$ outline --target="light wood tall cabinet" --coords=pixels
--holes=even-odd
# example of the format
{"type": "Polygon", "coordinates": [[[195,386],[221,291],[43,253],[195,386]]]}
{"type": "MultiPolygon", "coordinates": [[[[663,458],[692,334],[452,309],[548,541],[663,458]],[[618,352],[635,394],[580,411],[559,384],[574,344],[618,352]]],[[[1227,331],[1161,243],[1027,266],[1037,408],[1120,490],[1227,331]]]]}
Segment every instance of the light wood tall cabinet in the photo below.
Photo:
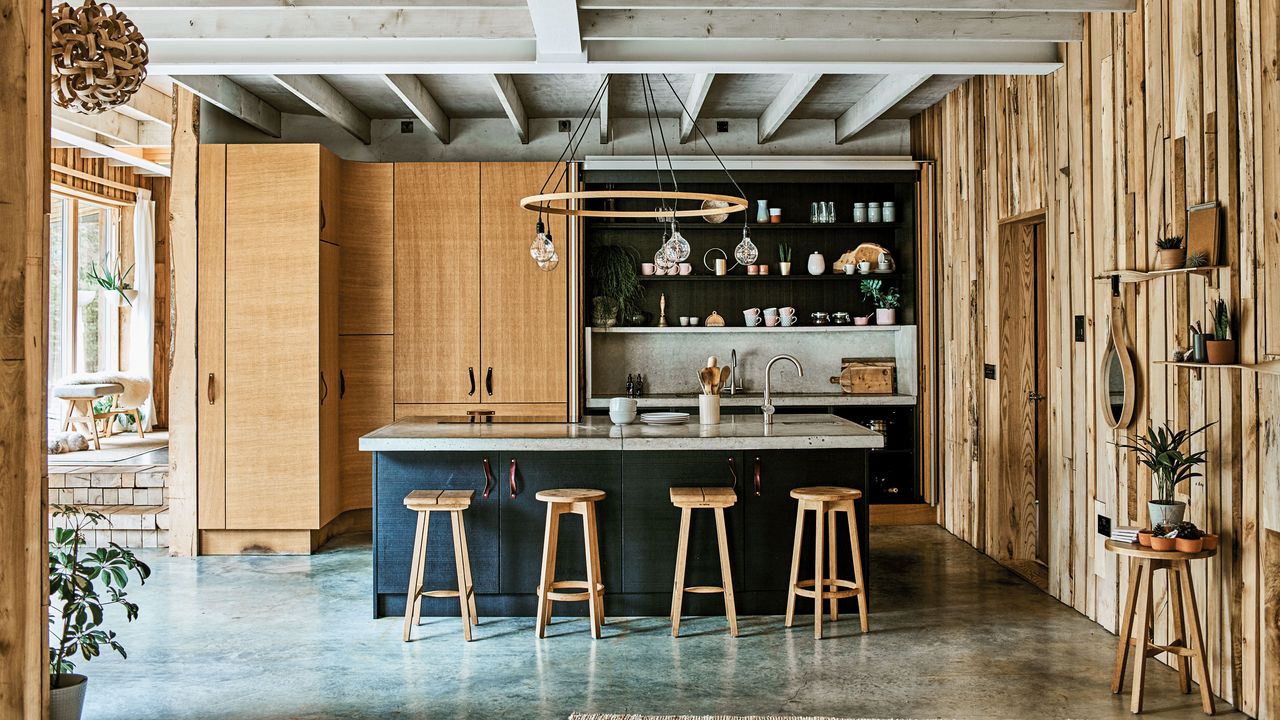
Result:
{"type": "MultiPolygon", "coordinates": [[[[565,269],[545,273],[533,263],[527,250],[533,239],[535,216],[519,207],[518,200],[540,186],[552,166],[548,163],[398,163],[395,167],[395,321],[394,326],[395,402],[403,406],[415,404],[459,415],[469,410],[504,409],[503,414],[545,416],[548,405],[558,406],[557,417],[567,414],[567,383],[564,370],[567,352],[567,285],[565,269]]],[[[549,217],[546,221],[562,250],[567,248],[566,221],[549,217]]]]}

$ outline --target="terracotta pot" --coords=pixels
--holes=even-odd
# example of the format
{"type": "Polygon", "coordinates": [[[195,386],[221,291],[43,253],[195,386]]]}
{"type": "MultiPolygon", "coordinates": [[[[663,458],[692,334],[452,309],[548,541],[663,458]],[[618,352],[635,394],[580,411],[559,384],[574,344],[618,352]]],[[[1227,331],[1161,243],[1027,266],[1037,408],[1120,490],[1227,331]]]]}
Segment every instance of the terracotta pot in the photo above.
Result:
{"type": "Polygon", "coordinates": [[[1236,340],[1208,340],[1206,343],[1207,363],[1211,364],[1226,365],[1236,363],[1236,340]]]}
{"type": "Polygon", "coordinates": [[[1175,548],[1178,552],[1191,553],[1197,553],[1201,551],[1203,547],[1203,537],[1194,539],[1182,538],[1175,538],[1175,548]]]}
{"type": "Polygon", "coordinates": [[[1151,539],[1151,549],[1157,551],[1173,551],[1176,547],[1176,540],[1173,538],[1169,538],[1153,535],[1151,539]]]}
{"type": "Polygon", "coordinates": [[[1170,270],[1183,268],[1186,260],[1186,248],[1177,248],[1175,249],[1158,249],[1156,253],[1155,270],[1170,270]]]}
{"type": "Polygon", "coordinates": [[[1151,547],[1152,541],[1152,532],[1149,530],[1140,530],[1138,534],[1138,543],[1144,547],[1151,547]]]}
{"type": "Polygon", "coordinates": [[[1211,533],[1206,533],[1202,538],[1202,549],[1208,551],[1215,550],[1218,546],[1219,536],[1211,533]]]}

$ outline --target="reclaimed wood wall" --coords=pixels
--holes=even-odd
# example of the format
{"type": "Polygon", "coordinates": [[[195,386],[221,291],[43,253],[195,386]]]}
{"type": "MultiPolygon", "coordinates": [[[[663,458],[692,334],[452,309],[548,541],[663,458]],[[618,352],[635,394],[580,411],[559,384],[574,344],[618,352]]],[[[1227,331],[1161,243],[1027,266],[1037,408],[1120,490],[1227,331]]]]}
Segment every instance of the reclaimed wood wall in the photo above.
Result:
{"type": "Polygon", "coordinates": [[[1198,372],[1152,364],[1188,342],[1188,323],[1206,320],[1208,302],[1224,297],[1236,316],[1242,362],[1273,360],[1280,351],[1280,95],[1277,2],[1140,0],[1134,14],[1089,14],[1082,43],[1063,45],[1064,68],[1047,77],[987,77],[970,80],[913,121],[913,147],[918,159],[936,161],[938,213],[935,243],[939,261],[939,401],[942,496],[938,520],[951,532],[1001,560],[1006,557],[1000,487],[1016,469],[1000,463],[1001,429],[983,363],[1000,364],[1000,251],[997,228],[1002,219],[1041,209],[1047,211],[1049,478],[1049,592],[1114,632],[1129,569],[1103,550],[1094,523],[1100,511],[1121,525],[1144,524],[1151,487],[1149,475],[1112,444],[1118,437],[1099,416],[1096,386],[1111,304],[1110,286],[1093,278],[1104,269],[1152,267],[1157,237],[1184,233],[1186,206],[1215,199],[1222,205],[1224,265],[1211,278],[1181,277],[1123,286],[1122,298],[1141,388],[1134,430],[1165,421],[1184,427],[1216,422],[1199,446],[1209,453],[1205,475],[1183,490],[1191,520],[1222,535],[1223,550],[1194,569],[1215,692],[1252,716],[1280,718],[1280,376],[1230,369],[1198,372]],[[1073,338],[1073,316],[1084,316],[1088,328],[1083,343],[1073,338]]]}

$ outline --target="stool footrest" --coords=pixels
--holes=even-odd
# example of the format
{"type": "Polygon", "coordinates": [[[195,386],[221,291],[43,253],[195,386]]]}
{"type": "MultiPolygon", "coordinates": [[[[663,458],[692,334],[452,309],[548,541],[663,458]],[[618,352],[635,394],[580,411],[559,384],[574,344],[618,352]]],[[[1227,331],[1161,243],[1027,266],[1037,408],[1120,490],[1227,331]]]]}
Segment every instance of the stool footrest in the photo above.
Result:
{"type": "MultiPolygon", "coordinates": [[[[423,590],[418,593],[419,597],[444,598],[448,598],[459,597],[460,593],[458,590],[441,589],[439,590],[423,590]]],[[[473,588],[467,588],[467,597],[473,596],[474,592],[473,588]]]]}
{"type": "MultiPolygon", "coordinates": [[[[553,582],[545,594],[548,599],[556,601],[590,601],[590,581],[564,580],[553,582]],[[562,589],[575,589],[579,592],[557,592],[562,589]]],[[[605,589],[603,583],[596,583],[596,592],[603,595],[605,589]]],[[[543,593],[540,587],[537,592],[543,593]]]]}
{"type": "MultiPolygon", "coordinates": [[[[859,587],[854,581],[839,579],[825,578],[823,582],[824,589],[821,593],[822,599],[839,599],[857,596],[863,592],[863,588],[859,587]],[[839,590],[831,590],[826,588],[844,588],[839,590]]],[[[814,580],[801,580],[796,583],[794,592],[800,596],[810,598],[815,597],[814,580]]]]}
{"type": "Polygon", "coordinates": [[[703,594],[721,594],[725,592],[725,589],[721,586],[707,586],[690,586],[684,588],[684,592],[688,593],[703,594]]]}

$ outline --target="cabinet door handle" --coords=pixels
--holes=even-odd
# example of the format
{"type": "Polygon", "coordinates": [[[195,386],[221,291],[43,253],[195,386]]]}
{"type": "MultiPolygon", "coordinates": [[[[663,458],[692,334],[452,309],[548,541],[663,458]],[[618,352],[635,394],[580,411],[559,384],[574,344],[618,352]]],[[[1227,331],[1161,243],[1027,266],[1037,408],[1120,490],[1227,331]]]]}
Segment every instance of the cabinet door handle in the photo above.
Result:
{"type": "Polygon", "coordinates": [[[482,459],[485,478],[485,485],[481,496],[486,499],[489,497],[494,480],[490,463],[487,456],[482,459]]]}
{"type": "Polygon", "coordinates": [[[754,495],[758,497],[761,495],[762,487],[762,463],[759,457],[755,457],[753,463],[754,487],[754,495]]]}
{"type": "Polygon", "coordinates": [[[345,397],[345,377],[344,373],[340,368],[339,381],[339,385],[340,389],[339,396],[340,400],[345,397]]]}
{"type": "Polygon", "coordinates": [[[211,406],[215,404],[215,378],[214,373],[209,373],[207,383],[207,394],[208,402],[211,406]]]}
{"type": "Polygon", "coordinates": [[[474,396],[476,389],[476,381],[475,377],[474,368],[469,366],[468,369],[468,374],[470,385],[470,389],[468,393],[468,397],[474,396]]]}
{"type": "Polygon", "coordinates": [[[320,403],[322,406],[328,396],[328,387],[322,370],[319,377],[321,393],[320,398],[320,403]]]}
{"type": "Polygon", "coordinates": [[[510,498],[515,499],[518,493],[517,482],[516,478],[517,474],[517,462],[516,458],[512,458],[510,462],[509,479],[509,486],[510,498]]]}
{"type": "Polygon", "coordinates": [[[486,370],[485,384],[487,395],[492,398],[493,395],[493,368],[489,366],[486,370]]]}
{"type": "Polygon", "coordinates": [[[733,456],[728,456],[727,461],[728,467],[733,480],[732,488],[736,489],[738,485],[738,478],[736,466],[736,462],[733,456]]]}

